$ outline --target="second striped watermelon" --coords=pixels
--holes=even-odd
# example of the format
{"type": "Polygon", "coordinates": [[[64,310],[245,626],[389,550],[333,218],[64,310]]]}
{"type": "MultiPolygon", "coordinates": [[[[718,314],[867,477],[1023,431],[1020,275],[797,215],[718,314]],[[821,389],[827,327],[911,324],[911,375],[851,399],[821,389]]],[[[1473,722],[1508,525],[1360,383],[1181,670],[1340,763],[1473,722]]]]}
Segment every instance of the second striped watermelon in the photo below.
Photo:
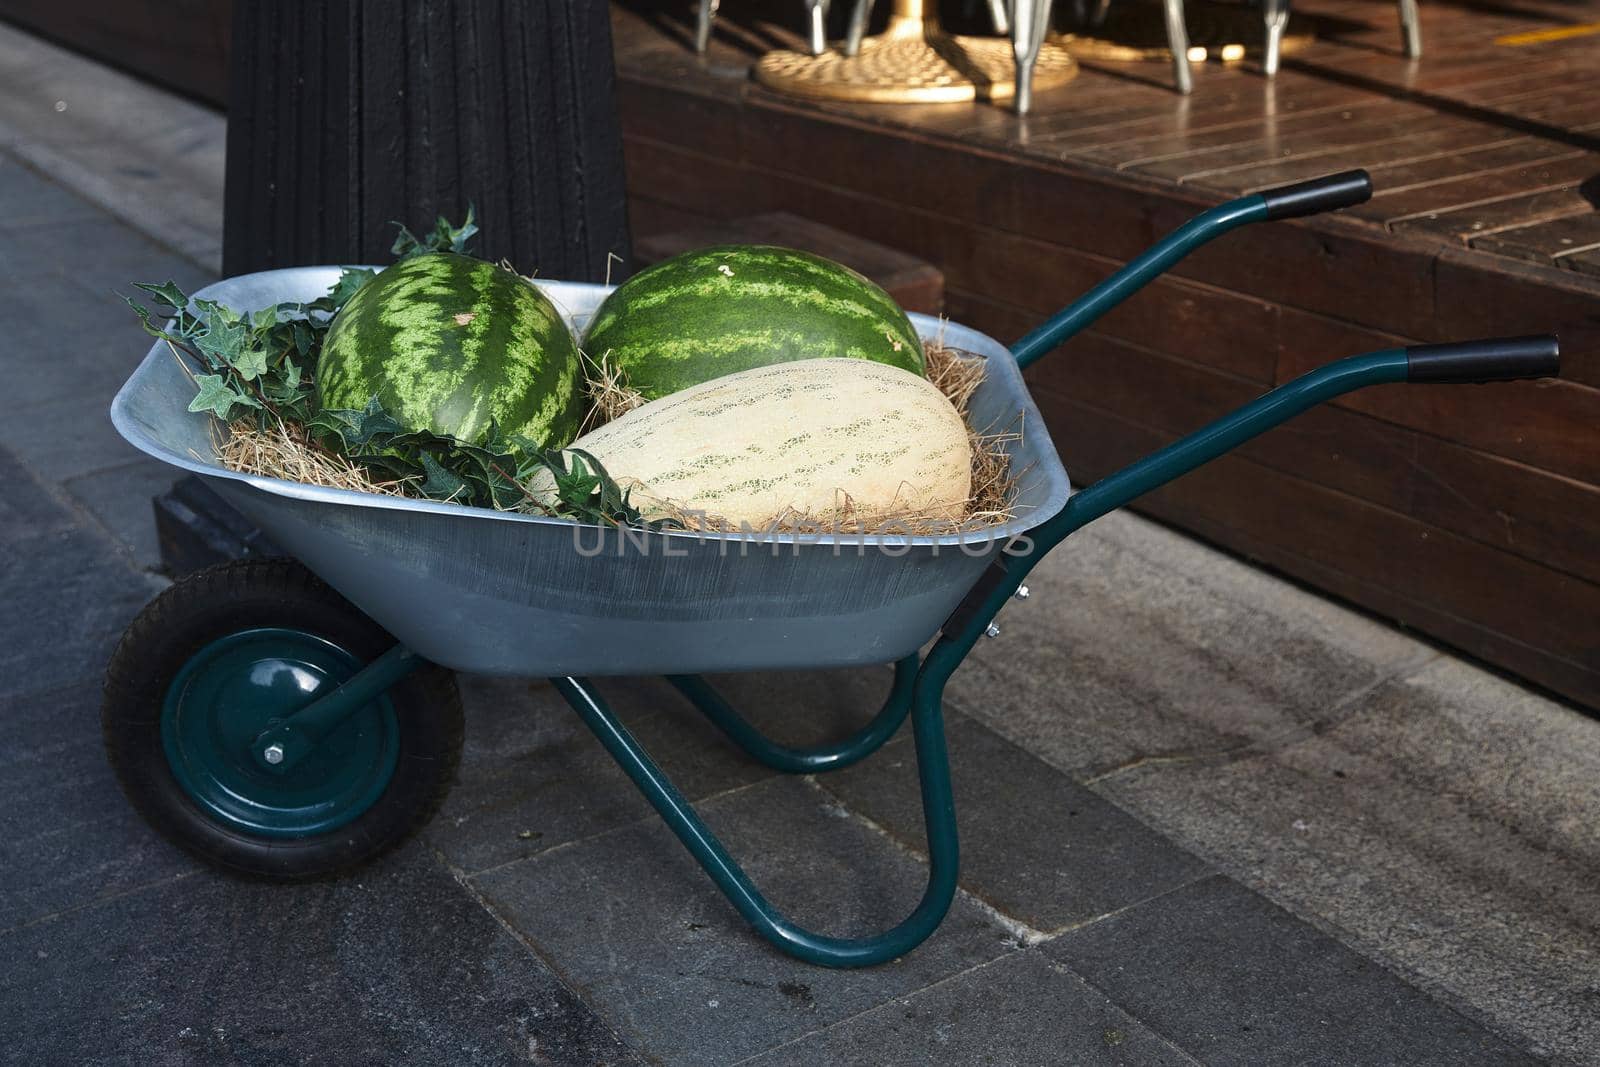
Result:
{"type": "Polygon", "coordinates": [[[584,336],[585,354],[619,371],[630,387],[652,400],[714,378],[770,364],[813,358],[860,358],[924,375],[923,345],[905,313],[883,289],[851,269],[814,254],[772,246],[730,245],[694,250],[653,266],[618,287],[598,309],[584,336]]]}

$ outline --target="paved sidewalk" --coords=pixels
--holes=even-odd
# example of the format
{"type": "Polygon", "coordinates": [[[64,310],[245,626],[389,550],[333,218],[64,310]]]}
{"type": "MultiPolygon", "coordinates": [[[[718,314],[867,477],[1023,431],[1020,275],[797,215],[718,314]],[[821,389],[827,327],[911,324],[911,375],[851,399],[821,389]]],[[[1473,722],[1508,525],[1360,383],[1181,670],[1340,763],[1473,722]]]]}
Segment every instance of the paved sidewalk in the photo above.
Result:
{"type": "MultiPolygon", "coordinates": [[[[159,587],[148,498],[173,477],[120,442],[103,412],[145,343],[113,291],[136,279],[209,280],[221,167],[168,171],[146,192],[106,168],[143,170],[166,142],[131,138],[110,155],[92,146],[127,107],[198,145],[221,145],[221,119],[0,27],[0,321],[10,342],[0,412],[0,708],[9,730],[0,761],[0,1063],[1078,1063],[1575,1064],[1600,1062],[1600,726],[1588,717],[1139,518],[1114,514],[1056,553],[951,685],[950,738],[963,846],[961,893],[944,927],[907,959],[866,972],[823,971],[781,958],[753,937],[547,684],[464,677],[469,729],[459,785],[423,837],[351,881],[290,889],[247,885],[206,871],[157,840],[121,801],[98,746],[97,682],[117,633],[159,587]],[[55,85],[93,85],[95,95],[54,111],[55,85]],[[189,233],[177,246],[154,243],[126,219],[155,234],[189,233]],[[93,129],[56,123],[86,113],[93,129]]],[[[832,933],[862,932],[899,921],[927,876],[909,736],[857,768],[808,780],[774,775],[744,758],[657,680],[618,680],[603,686],[633,729],[783,909],[832,933]]],[[[724,688],[778,738],[798,743],[843,733],[882,698],[887,671],[727,678],[724,688]]]]}

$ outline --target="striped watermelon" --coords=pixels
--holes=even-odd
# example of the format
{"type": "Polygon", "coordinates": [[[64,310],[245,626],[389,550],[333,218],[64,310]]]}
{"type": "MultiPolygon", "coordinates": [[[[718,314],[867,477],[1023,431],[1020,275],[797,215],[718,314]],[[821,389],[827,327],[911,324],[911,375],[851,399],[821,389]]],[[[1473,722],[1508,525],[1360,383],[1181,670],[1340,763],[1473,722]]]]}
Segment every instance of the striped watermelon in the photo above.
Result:
{"type": "Polygon", "coordinates": [[[877,285],[849,268],[809,253],[771,246],[727,245],[687,252],[643,271],[616,289],[597,310],[584,338],[584,352],[620,371],[630,386],[652,400],[719,376],[791,360],[834,357],[868,359],[923,375],[923,345],[903,310],[877,285]]]}
{"type": "MultiPolygon", "coordinates": [[[[632,501],[648,517],[671,515],[677,507],[761,529],[776,518],[800,515],[819,521],[880,522],[895,516],[915,515],[954,521],[964,517],[971,486],[972,454],[966,424],[950,400],[932,382],[908,372],[866,360],[826,359],[788,362],[720,377],[643,405],[581,437],[570,446],[594,456],[618,482],[633,489],[632,501]]],[[[554,488],[549,475],[540,475],[530,487],[538,495],[554,488]]]]}
{"type": "Polygon", "coordinates": [[[581,363],[571,333],[557,309],[543,293],[512,272],[486,261],[451,253],[419,254],[387,269],[357,291],[331,323],[319,360],[316,377],[319,405],[332,408],[363,408],[375,395],[388,413],[404,425],[479,444],[486,439],[493,419],[503,434],[522,434],[549,447],[562,447],[577,434],[585,412],[581,363]]]}

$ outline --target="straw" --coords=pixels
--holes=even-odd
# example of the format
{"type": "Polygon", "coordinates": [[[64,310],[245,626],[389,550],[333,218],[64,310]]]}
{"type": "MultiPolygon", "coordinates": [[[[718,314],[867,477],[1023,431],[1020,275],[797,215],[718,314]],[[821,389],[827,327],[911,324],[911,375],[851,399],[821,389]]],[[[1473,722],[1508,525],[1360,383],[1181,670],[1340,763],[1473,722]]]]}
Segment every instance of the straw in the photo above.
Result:
{"type": "MultiPolygon", "coordinates": [[[[967,425],[972,461],[970,496],[959,506],[960,518],[952,521],[947,512],[929,513],[894,504],[867,510],[842,491],[830,511],[818,515],[784,512],[755,528],[769,532],[931,535],[980,529],[1014,519],[1017,472],[1013,470],[1007,446],[1022,439],[1021,412],[1012,426],[974,428],[969,413],[970,400],[986,376],[986,359],[934,342],[926,347],[927,378],[948,397],[967,425]]],[[[416,496],[414,489],[407,481],[379,480],[362,466],[310,443],[300,426],[278,423],[264,428],[250,420],[240,420],[214,442],[220,462],[231,470],[318,486],[393,496],[416,496]]],[[[582,430],[587,432],[646,402],[604,353],[597,359],[584,355],[586,390],[592,406],[582,430]]],[[[670,518],[691,531],[737,532],[742,528],[721,519],[663,503],[651,513],[670,518]]]]}

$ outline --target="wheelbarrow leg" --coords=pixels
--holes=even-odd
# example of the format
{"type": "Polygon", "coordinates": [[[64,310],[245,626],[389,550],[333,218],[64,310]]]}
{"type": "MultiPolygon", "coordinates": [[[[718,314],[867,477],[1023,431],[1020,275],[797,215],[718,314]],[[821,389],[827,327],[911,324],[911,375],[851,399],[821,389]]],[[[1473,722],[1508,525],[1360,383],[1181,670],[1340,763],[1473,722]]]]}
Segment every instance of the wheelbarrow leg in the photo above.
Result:
{"type": "Polygon", "coordinates": [[[575,678],[553,678],[554,684],[742,916],[768,941],[789,955],[811,963],[838,968],[869,967],[902,956],[925,940],[938,926],[948,910],[956,891],[959,852],[941,706],[944,683],[963,653],[936,648],[929,661],[935,669],[924,668],[917,676],[911,711],[920,776],[930,863],[929,879],[924,895],[912,913],[897,926],[872,937],[847,939],[824,936],[801,928],[777,911],[587,681],[575,678]]]}
{"type": "Polygon", "coordinates": [[[788,773],[819,773],[849,766],[873,753],[894,736],[910,710],[919,662],[915,654],[896,662],[892,693],[871,721],[848,738],[829,744],[805,748],[791,748],[774,743],[746,720],[702,677],[695,675],[668,676],[668,680],[700,711],[752,757],[767,766],[788,773]]]}

